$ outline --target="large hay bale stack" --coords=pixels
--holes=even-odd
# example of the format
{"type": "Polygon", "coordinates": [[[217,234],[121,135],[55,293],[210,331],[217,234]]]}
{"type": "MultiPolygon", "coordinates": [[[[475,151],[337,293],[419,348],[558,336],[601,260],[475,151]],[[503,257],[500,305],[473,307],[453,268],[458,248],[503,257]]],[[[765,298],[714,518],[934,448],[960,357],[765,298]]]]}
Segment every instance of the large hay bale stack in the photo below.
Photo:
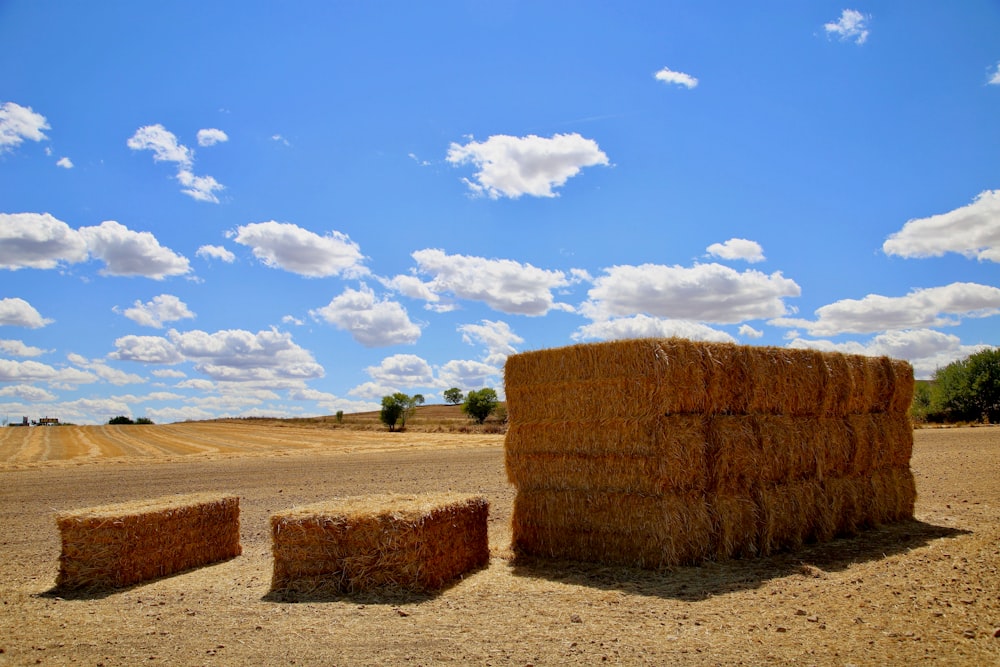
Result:
{"type": "Polygon", "coordinates": [[[567,558],[654,568],[735,556],[762,555],[853,532],[864,527],[911,517],[915,491],[909,465],[913,437],[907,414],[914,386],[912,369],[906,362],[809,350],[702,343],[676,339],[638,339],[528,352],[507,358],[505,384],[509,426],[505,442],[506,474],[518,490],[512,519],[513,547],[516,554],[567,558]]]}
{"type": "Polygon", "coordinates": [[[209,494],[193,494],[94,507],[58,514],[56,520],[61,538],[60,568],[56,583],[57,589],[95,591],[123,587],[238,556],[241,552],[238,497],[209,494]]]}
{"type": "Polygon", "coordinates": [[[271,589],[273,594],[290,600],[353,594],[417,594],[435,591],[467,572],[486,565],[489,560],[487,527],[488,503],[485,498],[454,493],[415,495],[385,495],[339,499],[293,509],[270,517],[274,565],[271,589]]]}

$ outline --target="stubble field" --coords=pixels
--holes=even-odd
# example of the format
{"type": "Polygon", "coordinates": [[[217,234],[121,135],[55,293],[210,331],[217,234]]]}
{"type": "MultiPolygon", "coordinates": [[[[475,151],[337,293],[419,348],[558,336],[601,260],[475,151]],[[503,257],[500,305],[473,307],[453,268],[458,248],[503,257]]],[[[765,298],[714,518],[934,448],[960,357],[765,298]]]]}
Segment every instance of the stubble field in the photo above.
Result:
{"type": "Polygon", "coordinates": [[[157,426],[4,428],[0,439],[0,665],[174,665],[545,664],[840,665],[929,664],[1000,665],[1000,428],[916,430],[912,465],[919,489],[915,520],[767,559],[734,561],[655,572],[562,562],[513,563],[509,558],[509,520],[514,491],[505,481],[501,435],[349,430],[281,423],[208,422],[157,426]],[[268,595],[272,567],[268,523],[271,513],[332,497],[393,491],[404,493],[450,490],[486,495],[490,502],[491,564],[436,595],[417,599],[344,598],[300,603],[281,602],[268,595]],[[234,493],[241,497],[241,557],[115,592],[87,597],[61,597],[54,589],[60,547],[54,513],[95,505],[201,491],[234,493]]]}

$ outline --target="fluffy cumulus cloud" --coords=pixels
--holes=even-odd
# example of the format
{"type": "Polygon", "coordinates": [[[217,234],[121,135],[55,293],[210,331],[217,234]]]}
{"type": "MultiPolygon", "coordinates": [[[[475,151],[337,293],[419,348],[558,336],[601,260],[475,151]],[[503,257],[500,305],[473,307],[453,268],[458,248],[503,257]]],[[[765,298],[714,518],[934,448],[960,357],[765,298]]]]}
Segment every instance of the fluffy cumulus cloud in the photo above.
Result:
{"type": "Polygon", "coordinates": [[[470,390],[491,387],[498,390],[502,389],[500,378],[501,369],[489,363],[470,360],[453,360],[444,364],[439,370],[438,375],[439,385],[443,388],[457,387],[464,390],[470,390]]]}
{"type": "Polygon", "coordinates": [[[844,9],[838,20],[824,24],[824,28],[828,36],[838,38],[842,41],[852,40],[857,44],[862,44],[866,42],[869,35],[868,21],[869,17],[854,9],[844,9]]]}
{"type": "Polygon", "coordinates": [[[92,373],[107,383],[119,386],[131,384],[141,384],[147,382],[144,378],[138,375],[126,372],[111,366],[104,360],[91,360],[86,358],[81,355],[71,353],[67,355],[68,360],[72,363],[92,373]]]}
{"type": "Polygon", "coordinates": [[[801,290],[795,282],[782,276],[780,272],[768,274],[752,270],[741,272],[719,264],[712,263],[685,267],[648,264],[616,266],[606,269],[604,275],[597,277],[588,293],[588,301],[581,306],[581,312],[592,320],[598,321],[641,314],[657,317],[698,322],[728,324],[780,316],[786,313],[785,298],[799,296],[801,290]]]}
{"type": "Polygon", "coordinates": [[[465,144],[451,143],[446,159],[454,165],[473,164],[478,170],[471,179],[463,179],[474,193],[486,195],[493,199],[502,197],[517,198],[523,195],[542,197],[554,197],[553,187],[562,187],[568,179],[579,174],[582,168],[609,164],[608,158],[595,141],[574,134],[557,134],[552,137],[495,135],[482,142],[471,140],[465,144]]]}
{"type": "Polygon", "coordinates": [[[929,329],[913,329],[888,332],[879,335],[866,342],[853,341],[838,343],[826,340],[809,340],[796,337],[789,343],[789,347],[874,356],[888,356],[894,358],[907,360],[913,365],[915,376],[919,379],[929,379],[937,369],[942,368],[955,361],[963,359],[988,347],[981,345],[964,345],[958,336],[929,329]]]}
{"type": "Polygon", "coordinates": [[[203,245],[198,248],[195,254],[199,257],[206,259],[217,259],[226,263],[233,263],[235,260],[235,255],[223,246],[207,245],[203,245]]]}
{"type": "Polygon", "coordinates": [[[105,221],[98,226],[82,227],[79,232],[85,240],[91,254],[105,262],[106,268],[100,272],[105,275],[126,276],[143,276],[157,280],[170,276],[184,275],[190,271],[189,260],[167,248],[160,245],[154,235],[148,232],[136,232],[115,221],[105,221]]]}
{"type": "Polygon", "coordinates": [[[831,336],[850,333],[857,334],[958,325],[962,318],[982,318],[1000,314],[1000,288],[973,283],[954,283],[940,287],[917,289],[902,297],[893,297],[871,294],[861,299],[844,299],[817,309],[815,321],[793,318],[777,318],[770,321],[771,325],[802,328],[813,336],[831,336]]]}
{"type": "Polygon", "coordinates": [[[518,351],[514,346],[524,342],[523,338],[515,333],[506,322],[500,321],[482,320],[480,324],[466,324],[458,327],[464,342],[471,345],[481,345],[485,347],[486,351],[483,361],[496,368],[502,367],[508,357],[518,351]]]}
{"type": "MultiPolygon", "coordinates": [[[[216,192],[224,189],[223,185],[210,176],[197,176],[193,173],[194,151],[179,142],[175,135],[160,124],[140,127],[126,143],[131,150],[148,150],[153,152],[154,161],[174,163],[177,168],[176,177],[182,186],[182,192],[197,200],[218,203],[216,192]]],[[[198,134],[199,144],[204,137],[209,143],[200,145],[210,145],[224,139],[225,135],[221,130],[203,130],[198,134]]]]}
{"type": "Polygon", "coordinates": [[[92,373],[73,368],[59,368],[46,364],[34,361],[17,361],[0,359],[0,382],[9,383],[20,383],[45,382],[54,385],[76,385],[92,383],[98,381],[98,377],[92,373]]]}
{"type": "Polygon", "coordinates": [[[225,132],[219,129],[214,128],[200,129],[197,134],[197,141],[199,146],[205,147],[214,145],[218,143],[227,142],[229,138],[225,132]]]}
{"type": "Polygon", "coordinates": [[[107,356],[112,359],[152,364],[176,364],[184,361],[184,357],[172,342],[160,336],[146,336],[128,335],[114,340],[115,351],[107,356]]]}
{"type": "Polygon", "coordinates": [[[26,140],[38,142],[48,138],[42,131],[51,128],[44,116],[35,112],[29,107],[25,107],[13,102],[6,102],[0,106],[0,154],[14,149],[26,140]]]}
{"type": "Polygon", "coordinates": [[[0,339],[0,352],[11,356],[26,357],[36,357],[45,354],[47,350],[25,344],[22,340],[4,340],[0,339]]]}
{"type": "Polygon", "coordinates": [[[436,295],[449,294],[461,299],[480,301],[499,312],[535,316],[543,315],[554,309],[561,310],[573,310],[569,305],[555,303],[553,289],[567,286],[576,280],[576,276],[568,277],[564,272],[547,270],[510,260],[494,259],[461,255],[449,255],[438,249],[426,249],[411,253],[417,264],[417,272],[432,277],[424,285],[428,291],[436,295]]]}
{"type": "Polygon", "coordinates": [[[58,166],[65,169],[73,169],[74,165],[70,158],[64,156],[57,161],[56,164],[58,166]]]}
{"type": "Polygon", "coordinates": [[[891,235],[883,244],[883,250],[886,254],[912,258],[939,257],[950,251],[983,261],[1000,262],[1000,189],[981,192],[972,203],[946,213],[908,221],[901,230],[891,235]]]}
{"type": "Polygon", "coordinates": [[[295,343],[290,334],[272,329],[255,333],[244,330],[223,330],[212,333],[196,330],[184,332],[170,331],[167,337],[182,357],[195,363],[196,370],[217,381],[254,382],[281,384],[299,383],[324,376],[324,370],[315,360],[310,352],[295,343]]]}
{"type": "Polygon", "coordinates": [[[384,358],[378,366],[370,366],[365,369],[375,382],[381,385],[400,388],[423,387],[433,385],[435,381],[433,370],[429,363],[421,357],[411,354],[397,354],[384,358]]]}
{"type": "Polygon", "coordinates": [[[410,320],[406,310],[399,303],[385,299],[379,300],[372,289],[362,284],[359,290],[348,288],[324,307],[310,311],[312,318],[323,320],[351,334],[354,339],[366,347],[382,347],[400,344],[411,344],[417,341],[421,334],[420,328],[410,320]]]}
{"type": "Polygon", "coordinates": [[[23,268],[52,269],[64,263],[84,262],[88,256],[86,240],[81,234],[62,221],[47,213],[18,213],[12,214],[0,213],[0,268],[15,270],[23,268]]]}
{"type": "Polygon", "coordinates": [[[998,63],[994,72],[991,76],[988,83],[991,85],[1000,85],[1000,63],[998,63]]]}
{"type": "Polygon", "coordinates": [[[622,317],[599,321],[581,327],[571,335],[575,341],[602,340],[614,340],[651,337],[660,338],[679,337],[693,340],[719,342],[735,342],[734,338],[726,332],[715,329],[701,323],[684,320],[657,318],[642,314],[629,317],[622,317]]]}
{"type": "Polygon", "coordinates": [[[137,300],[134,305],[123,312],[124,316],[143,326],[162,328],[165,323],[195,317],[195,315],[184,302],[174,295],[162,294],[155,297],[150,301],[145,303],[137,300]]]}
{"type": "Polygon", "coordinates": [[[30,328],[41,328],[55,320],[45,318],[29,303],[23,299],[14,297],[0,299],[0,326],[16,326],[30,328]]]}
{"type": "Polygon", "coordinates": [[[742,260],[751,263],[757,263],[765,260],[762,247],[758,242],[740,238],[733,238],[721,243],[716,243],[709,246],[706,250],[708,255],[727,260],[742,260]]]}
{"type": "Polygon", "coordinates": [[[335,231],[322,236],[291,223],[269,221],[244,225],[229,234],[234,241],[251,248],[255,257],[271,268],[278,268],[308,277],[323,277],[340,275],[355,276],[364,275],[368,272],[363,265],[364,258],[358,245],[350,240],[347,235],[335,231]]]}
{"type": "Polygon", "coordinates": [[[690,89],[695,88],[698,84],[698,79],[688,74],[678,71],[674,71],[667,67],[665,67],[655,73],[654,77],[658,80],[668,84],[675,84],[690,89]]]}
{"type": "Polygon", "coordinates": [[[31,402],[47,402],[56,400],[57,396],[41,388],[27,384],[19,384],[7,386],[0,388],[0,397],[4,397],[16,400],[31,402]]]}

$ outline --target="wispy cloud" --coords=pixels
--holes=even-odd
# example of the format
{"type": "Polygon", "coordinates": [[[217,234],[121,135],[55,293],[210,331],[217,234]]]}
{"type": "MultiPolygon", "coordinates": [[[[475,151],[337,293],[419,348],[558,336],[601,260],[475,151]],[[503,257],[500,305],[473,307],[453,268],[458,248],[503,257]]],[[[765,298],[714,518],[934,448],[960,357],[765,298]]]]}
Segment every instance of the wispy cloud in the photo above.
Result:
{"type": "Polygon", "coordinates": [[[869,35],[868,22],[871,18],[854,9],[844,9],[837,21],[825,23],[824,28],[828,36],[835,36],[844,41],[853,39],[856,44],[862,44],[866,42],[869,35]]]}
{"type": "MultiPolygon", "coordinates": [[[[160,124],[140,127],[126,143],[131,150],[149,150],[153,152],[155,161],[171,162],[177,165],[177,173],[176,177],[182,186],[182,192],[197,200],[215,203],[219,202],[216,192],[225,188],[212,176],[197,176],[193,173],[194,151],[178,141],[176,136],[160,124]]],[[[201,130],[198,135],[199,145],[210,145],[225,140],[219,137],[229,138],[220,130],[201,130]],[[203,136],[208,143],[202,143],[203,133],[209,133],[203,136]]]]}

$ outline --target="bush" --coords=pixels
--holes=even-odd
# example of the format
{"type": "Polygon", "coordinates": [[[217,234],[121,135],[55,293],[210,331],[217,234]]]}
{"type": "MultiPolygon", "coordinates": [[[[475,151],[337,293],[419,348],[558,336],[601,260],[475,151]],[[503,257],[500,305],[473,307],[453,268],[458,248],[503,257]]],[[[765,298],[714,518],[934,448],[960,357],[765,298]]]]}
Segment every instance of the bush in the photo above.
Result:
{"type": "Polygon", "coordinates": [[[915,418],[933,422],[941,421],[954,422],[985,421],[992,423],[1000,422],[1000,349],[994,348],[979,352],[936,371],[930,385],[918,384],[915,389],[911,413],[915,418]]]}
{"type": "Polygon", "coordinates": [[[485,388],[478,391],[473,390],[469,392],[462,406],[462,411],[477,421],[480,425],[497,409],[499,402],[497,395],[494,389],[490,388],[485,388]]]}

